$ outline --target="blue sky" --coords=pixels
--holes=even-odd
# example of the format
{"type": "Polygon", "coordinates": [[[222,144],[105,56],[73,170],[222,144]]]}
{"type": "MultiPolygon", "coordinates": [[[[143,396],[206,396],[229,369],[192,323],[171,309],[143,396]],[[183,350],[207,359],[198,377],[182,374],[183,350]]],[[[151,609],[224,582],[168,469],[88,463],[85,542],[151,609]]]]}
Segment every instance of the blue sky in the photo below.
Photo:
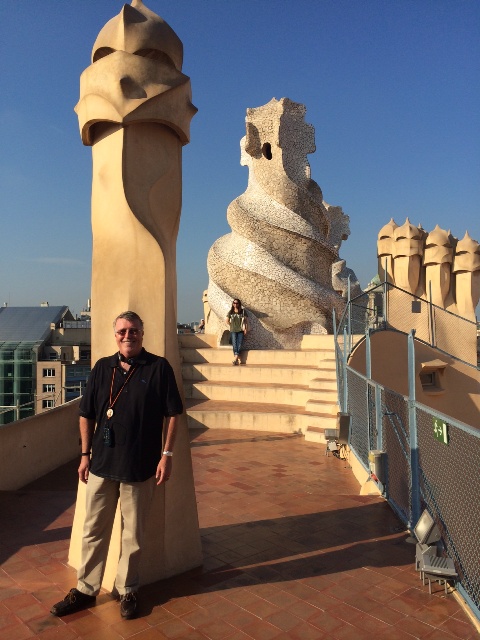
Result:
{"type": "MultiPolygon", "coordinates": [[[[184,43],[184,72],[191,77],[194,104],[200,109],[192,122],[191,143],[184,148],[183,207],[178,244],[178,318],[183,322],[202,318],[201,292],[208,287],[207,252],[216,239],[230,230],[225,217],[228,204],[247,189],[247,168],[240,166],[239,142],[245,131],[245,110],[285,96],[307,106],[306,120],[315,127],[317,151],[309,157],[313,179],[321,186],[326,202],[340,206],[350,217],[351,236],[342,246],[341,256],[356,273],[363,287],[377,273],[376,235],[391,216],[400,224],[408,217],[429,231],[437,224],[462,238],[466,230],[480,241],[480,2],[474,0],[148,0],[144,3],[168,22],[184,43]]],[[[91,230],[90,221],[91,150],[81,144],[74,107],[79,97],[79,75],[88,65],[92,46],[100,28],[124,6],[120,0],[3,0],[0,4],[0,52],[2,60],[0,100],[0,208],[1,215],[0,300],[14,306],[36,305],[47,299],[52,304],[66,304],[78,314],[90,295],[91,230]]]]}

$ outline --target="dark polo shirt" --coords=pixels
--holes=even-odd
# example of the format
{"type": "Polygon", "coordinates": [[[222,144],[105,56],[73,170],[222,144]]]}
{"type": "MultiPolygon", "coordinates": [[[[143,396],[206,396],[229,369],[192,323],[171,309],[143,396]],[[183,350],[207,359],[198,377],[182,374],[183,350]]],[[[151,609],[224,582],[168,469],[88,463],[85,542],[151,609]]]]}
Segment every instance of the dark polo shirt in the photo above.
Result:
{"type": "Polygon", "coordinates": [[[96,427],[93,438],[90,470],[95,475],[125,482],[138,482],[146,480],[154,475],[162,453],[162,433],[164,417],[183,413],[183,407],[172,368],[165,358],[149,353],[143,349],[136,359],[135,370],[120,394],[113,407],[114,415],[108,420],[106,414],[110,400],[110,391],[113,377],[112,399],[116,397],[126,378],[119,366],[118,354],[98,360],[91,372],[85,391],[80,403],[79,415],[96,421],[96,427]],[[111,447],[104,444],[104,426],[107,421],[112,430],[111,447]]]}

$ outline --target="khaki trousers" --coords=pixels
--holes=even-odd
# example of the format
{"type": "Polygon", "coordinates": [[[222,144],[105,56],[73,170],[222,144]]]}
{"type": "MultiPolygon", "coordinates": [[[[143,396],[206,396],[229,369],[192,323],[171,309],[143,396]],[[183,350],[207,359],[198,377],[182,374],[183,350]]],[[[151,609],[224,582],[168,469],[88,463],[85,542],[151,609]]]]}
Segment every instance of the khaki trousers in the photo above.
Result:
{"type": "Polygon", "coordinates": [[[83,593],[90,595],[97,595],[101,588],[114,520],[118,503],[120,499],[121,521],[121,550],[118,565],[115,586],[120,595],[133,591],[137,591],[139,587],[139,563],[146,522],[155,486],[155,476],[143,482],[125,483],[99,477],[89,473],[86,491],[86,513],[82,544],[82,560],[77,575],[78,580],[77,589],[83,593]]]}

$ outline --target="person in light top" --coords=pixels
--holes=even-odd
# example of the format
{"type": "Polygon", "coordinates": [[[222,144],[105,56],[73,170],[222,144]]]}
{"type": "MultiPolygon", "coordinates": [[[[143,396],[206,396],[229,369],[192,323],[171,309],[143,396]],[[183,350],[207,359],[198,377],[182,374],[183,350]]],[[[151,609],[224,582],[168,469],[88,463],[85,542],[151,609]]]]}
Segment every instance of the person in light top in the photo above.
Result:
{"type": "Polygon", "coordinates": [[[248,327],[248,320],[246,311],[242,306],[241,302],[237,297],[232,301],[232,306],[227,315],[226,319],[226,323],[230,330],[234,356],[233,365],[237,365],[242,364],[240,360],[240,353],[244,337],[247,333],[248,327]]]}

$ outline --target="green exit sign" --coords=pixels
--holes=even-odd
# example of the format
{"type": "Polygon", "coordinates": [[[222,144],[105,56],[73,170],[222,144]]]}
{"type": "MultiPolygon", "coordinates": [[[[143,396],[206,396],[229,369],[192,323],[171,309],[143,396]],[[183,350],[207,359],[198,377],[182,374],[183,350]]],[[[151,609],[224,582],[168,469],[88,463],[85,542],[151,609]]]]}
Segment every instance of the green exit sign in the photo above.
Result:
{"type": "Polygon", "coordinates": [[[448,434],[448,424],[439,418],[433,418],[433,423],[434,437],[441,442],[447,445],[449,441],[448,434]]]}

